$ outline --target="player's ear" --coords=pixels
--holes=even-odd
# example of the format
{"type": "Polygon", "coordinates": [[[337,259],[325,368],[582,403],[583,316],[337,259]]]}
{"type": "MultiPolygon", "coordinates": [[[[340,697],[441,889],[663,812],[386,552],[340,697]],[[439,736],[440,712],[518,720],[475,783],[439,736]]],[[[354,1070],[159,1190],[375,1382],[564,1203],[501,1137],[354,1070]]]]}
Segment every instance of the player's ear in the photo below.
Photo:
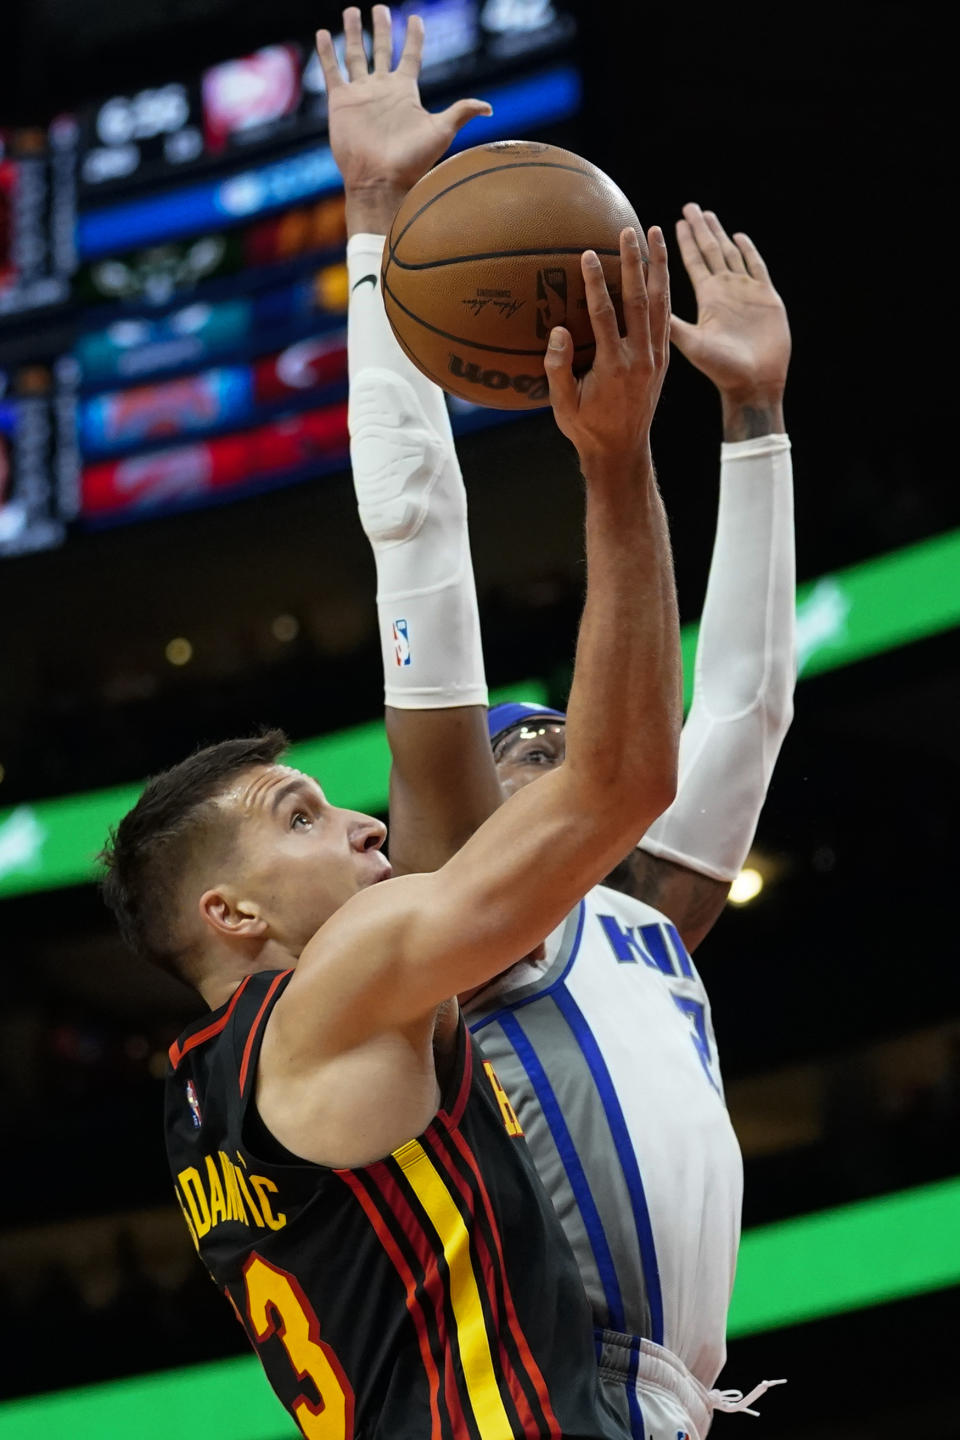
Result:
{"type": "Polygon", "coordinates": [[[237,895],[228,887],[208,889],[200,898],[199,909],[203,922],[217,933],[227,938],[231,937],[249,939],[261,938],[266,933],[267,923],[257,902],[237,895]]]}

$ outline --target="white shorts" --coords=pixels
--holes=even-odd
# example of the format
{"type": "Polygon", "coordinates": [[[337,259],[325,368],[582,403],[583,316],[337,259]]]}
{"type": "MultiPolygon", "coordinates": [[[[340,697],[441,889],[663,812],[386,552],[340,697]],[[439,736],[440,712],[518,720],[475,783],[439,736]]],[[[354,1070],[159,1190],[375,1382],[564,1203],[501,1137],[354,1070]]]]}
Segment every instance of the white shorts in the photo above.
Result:
{"type": "Polygon", "coordinates": [[[706,1389],[674,1353],[645,1339],[607,1330],[594,1331],[600,1379],[603,1392],[634,1440],[705,1440],[715,1410],[757,1416],[758,1412],[750,1408],[769,1388],[787,1383],[782,1379],[761,1381],[745,1396],[738,1389],[706,1389]]]}
{"type": "Polygon", "coordinates": [[[713,1406],[705,1388],[673,1353],[647,1340],[607,1330],[596,1331],[599,1370],[603,1391],[635,1440],[705,1440],[711,1423],[713,1406]]]}

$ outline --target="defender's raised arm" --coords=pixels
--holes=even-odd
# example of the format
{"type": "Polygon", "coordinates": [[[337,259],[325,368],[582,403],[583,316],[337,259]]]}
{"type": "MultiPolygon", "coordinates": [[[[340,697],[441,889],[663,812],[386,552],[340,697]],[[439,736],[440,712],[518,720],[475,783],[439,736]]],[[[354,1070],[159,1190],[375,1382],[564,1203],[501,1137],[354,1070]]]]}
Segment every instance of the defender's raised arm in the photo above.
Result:
{"type": "Polygon", "coordinates": [[[449,995],[483,983],[538,943],[591,886],[595,884],[673,798],[681,714],[678,624],[667,528],[653,470],[648,434],[667,365],[669,294],[666,252],[661,231],[650,231],[649,282],[638,236],[626,230],[620,240],[626,336],[622,337],[596,255],[584,254],[583,270],[597,345],[595,365],[580,381],[572,373],[572,342],[567,331],[555,330],[547,364],[554,410],[559,426],[576,444],[586,482],[587,593],[571,694],[567,762],[545,780],[513,797],[434,875],[409,876],[368,891],[347,903],[307,946],[285,998],[303,1014],[315,1013],[306,996],[323,993],[323,1014],[313,1029],[319,1055],[337,1052],[378,1031],[413,1022],[449,995]]]}

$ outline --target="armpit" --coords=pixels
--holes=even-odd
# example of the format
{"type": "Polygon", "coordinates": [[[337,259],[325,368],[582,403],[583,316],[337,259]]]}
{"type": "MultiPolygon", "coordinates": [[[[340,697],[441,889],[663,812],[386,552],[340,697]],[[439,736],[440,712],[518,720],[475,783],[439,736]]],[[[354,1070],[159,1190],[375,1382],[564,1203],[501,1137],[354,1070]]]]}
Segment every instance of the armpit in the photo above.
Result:
{"type": "Polygon", "coordinates": [[[729,890],[729,884],[706,876],[672,861],[654,856],[636,847],[605,879],[605,884],[650,905],[664,913],[675,925],[688,951],[692,952],[713,926],[723,909],[729,890]]]}

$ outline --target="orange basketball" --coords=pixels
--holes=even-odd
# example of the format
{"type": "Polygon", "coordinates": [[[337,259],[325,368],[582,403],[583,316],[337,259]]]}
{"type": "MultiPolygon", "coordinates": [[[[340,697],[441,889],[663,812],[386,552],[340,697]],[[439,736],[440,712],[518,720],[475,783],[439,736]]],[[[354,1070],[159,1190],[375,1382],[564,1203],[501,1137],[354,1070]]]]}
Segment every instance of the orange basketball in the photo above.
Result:
{"type": "Polygon", "coordinates": [[[594,347],[580,265],[582,251],[596,250],[621,322],[619,236],[624,226],[633,225],[645,245],[637,218],[626,196],[601,170],[576,154],[547,144],[523,141],[501,141],[468,149],[435,167],[408,193],[393,222],[384,255],[382,289],[386,312],[401,347],[424,374],[451,393],[472,402],[507,409],[533,408],[549,402],[543,359],[551,327],[562,324],[571,332],[575,348],[574,369],[582,374],[592,363],[594,347]]]}

